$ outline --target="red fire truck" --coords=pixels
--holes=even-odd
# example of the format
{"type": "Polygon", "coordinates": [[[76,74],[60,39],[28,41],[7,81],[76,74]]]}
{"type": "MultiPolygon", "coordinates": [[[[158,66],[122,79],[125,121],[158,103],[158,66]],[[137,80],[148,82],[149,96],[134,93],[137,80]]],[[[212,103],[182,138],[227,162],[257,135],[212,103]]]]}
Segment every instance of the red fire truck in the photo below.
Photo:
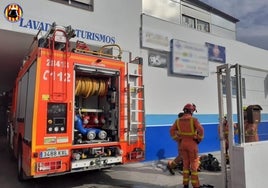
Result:
{"type": "Polygon", "coordinates": [[[73,48],[70,41],[75,35],[75,31],[70,26],[66,27],[58,26],[54,22],[45,36],[35,38],[31,51],[25,59],[17,77],[13,94],[13,99],[10,122],[8,129],[8,143],[18,163],[18,176],[19,180],[64,174],[90,170],[108,168],[117,165],[144,160],[145,146],[144,91],[142,65],[142,58],[132,58],[129,52],[128,57],[129,61],[125,63],[121,60],[123,53],[119,45],[113,44],[104,46],[92,51],[86,43],[77,41],[73,48]]]}

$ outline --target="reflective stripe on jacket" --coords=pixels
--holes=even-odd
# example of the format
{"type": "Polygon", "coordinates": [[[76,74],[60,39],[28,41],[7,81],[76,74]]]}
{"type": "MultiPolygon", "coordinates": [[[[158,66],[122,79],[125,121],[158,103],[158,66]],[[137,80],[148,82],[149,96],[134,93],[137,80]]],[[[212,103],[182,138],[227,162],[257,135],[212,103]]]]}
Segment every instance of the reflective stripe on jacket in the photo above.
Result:
{"type": "Polygon", "coordinates": [[[197,135],[194,125],[193,118],[189,118],[191,119],[183,119],[183,121],[185,120],[189,121],[187,120],[190,120],[190,132],[189,130],[185,131],[186,130],[181,130],[179,122],[180,123],[179,119],[180,120],[179,118],[176,122],[176,123],[178,131],[178,134],[181,136],[195,136],[197,135]]]}
{"type": "Polygon", "coordinates": [[[204,135],[204,130],[203,128],[197,119],[191,116],[187,116],[187,115],[179,119],[177,119],[175,123],[176,123],[178,133],[177,133],[179,137],[190,137],[194,139],[198,139],[200,141],[203,139],[204,135]]]}

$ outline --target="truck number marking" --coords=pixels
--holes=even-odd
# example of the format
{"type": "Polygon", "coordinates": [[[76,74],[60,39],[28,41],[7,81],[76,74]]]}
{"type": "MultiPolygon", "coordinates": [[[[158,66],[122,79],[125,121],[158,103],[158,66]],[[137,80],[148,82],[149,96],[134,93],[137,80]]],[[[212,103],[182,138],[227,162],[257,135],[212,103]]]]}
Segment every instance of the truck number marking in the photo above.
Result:
{"type": "Polygon", "coordinates": [[[57,72],[53,71],[55,72],[50,72],[49,70],[45,70],[43,76],[43,80],[47,81],[50,78],[48,77],[52,77],[54,81],[66,82],[70,82],[71,80],[70,81],[71,76],[70,73],[57,72]]]}
{"type": "Polygon", "coordinates": [[[46,66],[49,67],[53,66],[56,67],[63,68],[67,68],[65,67],[69,68],[69,63],[68,62],[66,63],[65,61],[55,60],[47,59],[46,62],[46,66]]]}

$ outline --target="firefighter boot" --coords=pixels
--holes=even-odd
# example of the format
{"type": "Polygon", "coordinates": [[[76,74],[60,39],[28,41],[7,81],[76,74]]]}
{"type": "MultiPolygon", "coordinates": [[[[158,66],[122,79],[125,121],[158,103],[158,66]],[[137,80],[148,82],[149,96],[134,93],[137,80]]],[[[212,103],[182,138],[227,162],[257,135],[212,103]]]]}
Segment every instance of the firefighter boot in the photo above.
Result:
{"type": "Polygon", "coordinates": [[[201,185],[199,188],[214,188],[214,186],[212,185],[206,184],[201,185]]]}
{"type": "Polygon", "coordinates": [[[230,164],[229,155],[227,153],[225,156],[226,160],[226,164],[229,165],[230,164]]]}
{"type": "Polygon", "coordinates": [[[168,161],[167,168],[169,170],[170,174],[175,175],[174,167],[173,169],[172,167],[172,162],[174,161],[168,161]]]}

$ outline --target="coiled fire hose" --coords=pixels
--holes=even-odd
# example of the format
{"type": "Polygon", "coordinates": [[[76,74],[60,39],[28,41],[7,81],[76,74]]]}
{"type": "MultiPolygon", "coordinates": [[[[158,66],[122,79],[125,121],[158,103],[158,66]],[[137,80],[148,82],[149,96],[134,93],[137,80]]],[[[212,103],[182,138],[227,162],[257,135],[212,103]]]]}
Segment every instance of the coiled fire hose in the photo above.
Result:
{"type": "Polygon", "coordinates": [[[106,80],[98,79],[84,78],[80,77],[82,78],[77,78],[75,84],[75,94],[76,96],[81,95],[86,98],[93,95],[103,96],[107,93],[108,87],[107,81],[106,80]]]}

